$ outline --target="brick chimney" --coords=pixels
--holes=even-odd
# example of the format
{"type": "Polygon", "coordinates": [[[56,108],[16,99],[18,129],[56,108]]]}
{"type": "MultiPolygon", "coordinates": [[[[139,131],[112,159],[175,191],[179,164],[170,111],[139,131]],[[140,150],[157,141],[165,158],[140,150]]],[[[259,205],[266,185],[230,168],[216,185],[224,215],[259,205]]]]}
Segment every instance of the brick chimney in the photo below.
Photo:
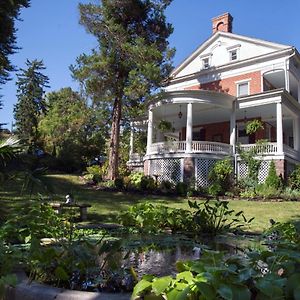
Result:
{"type": "Polygon", "coordinates": [[[213,34],[218,31],[229,32],[231,33],[232,31],[232,24],[233,18],[229,13],[225,13],[212,19],[213,33],[213,34]]]}

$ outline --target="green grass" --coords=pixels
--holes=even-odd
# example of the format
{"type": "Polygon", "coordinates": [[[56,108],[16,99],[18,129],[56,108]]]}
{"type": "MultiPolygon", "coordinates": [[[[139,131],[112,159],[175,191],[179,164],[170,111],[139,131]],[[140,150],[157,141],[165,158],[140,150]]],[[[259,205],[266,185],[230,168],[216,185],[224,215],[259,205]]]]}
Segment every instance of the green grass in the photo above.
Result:
{"type": "MultiPolygon", "coordinates": [[[[156,204],[161,204],[176,208],[181,208],[188,209],[187,199],[179,197],[167,197],[147,195],[145,196],[137,194],[105,192],[91,187],[87,187],[81,182],[79,177],[74,175],[63,175],[49,175],[45,177],[45,181],[50,188],[51,192],[51,199],[54,201],[65,201],[65,194],[72,193],[77,202],[88,203],[92,205],[88,212],[88,219],[90,223],[111,222],[115,222],[119,212],[125,210],[131,205],[145,201],[150,201],[156,204]]],[[[243,210],[248,219],[254,216],[255,218],[248,230],[260,232],[269,227],[269,221],[271,218],[277,221],[283,222],[290,221],[297,224],[300,223],[300,202],[266,202],[235,200],[231,200],[229,206],[237,211],[243,210]]],[[[3,183],[0,187],[0,196],[1,206],[0,211],[2,220],[7,216],[10,208],[30,199],[28,194],[20,194],[22,183],[21,181],[10,181],[3,183]]],[[[40,189],[35,191],[33,197],[37,198],[37,192],[45,194],[44,190],[40,189]]]]}

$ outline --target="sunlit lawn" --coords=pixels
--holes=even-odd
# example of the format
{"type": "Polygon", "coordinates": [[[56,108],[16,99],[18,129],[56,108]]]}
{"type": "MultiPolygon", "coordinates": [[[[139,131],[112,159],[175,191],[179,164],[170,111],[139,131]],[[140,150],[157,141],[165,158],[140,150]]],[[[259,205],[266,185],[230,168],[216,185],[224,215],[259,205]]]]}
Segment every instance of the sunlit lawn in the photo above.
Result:
{"type": "MultiPolygon", "coordinates": [[[[76,201],[93,205],[89,210],[88,219],[89,223],[115,222],[117,214],[131,205],[139,202],[150,201],[156,204],[161,204],[176,208],[183,208],[188,209],[187,199],[176,197],[167,197],[146,195],[121,193],[106,192],[85,186],[76,175],[63,175],[48,175],[46,179],[49,187],[51,187],[51,199],[54,201],[65,201],[65,194],[72,193],[76,201]]],[[[243,210],[247,218],[256,217],[248,230],[261,232],[268,227],[271,218],[277,221],[291,221],[296,223],[300,223],[300,202],[267,202],[236,200],[230,200],[230,207],[237,211],[243,210]]],[[[9,212],[8,208],[16,205],[30,199],[29,194],[20,195],[21,187],[21,182],[15,182],[11,181],[3,184],[0,188],[1,212],[1,219],[5,218],[9,212]]],[[[39,190],[40,193],[46,194],[45,191],[39,190]]],[[[37,198],[37,192],[35,192],[33,197],[37,198]]]]}

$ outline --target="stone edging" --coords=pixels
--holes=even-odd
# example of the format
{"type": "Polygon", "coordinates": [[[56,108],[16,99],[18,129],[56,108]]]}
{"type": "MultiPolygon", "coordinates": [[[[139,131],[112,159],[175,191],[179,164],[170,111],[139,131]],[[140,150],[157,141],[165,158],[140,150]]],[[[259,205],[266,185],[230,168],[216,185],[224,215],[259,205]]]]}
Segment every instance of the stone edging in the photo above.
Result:
{"type": "Polygon", "coordinates": [[[34,281],[29,284],[28,282],[28,278],[24,272],[21,271],[16,273],[19,283],[14,287],[10,286],[6,286],[4,300],[69,300],[130,300],[130,294],[125,294],[103,293],[87,292],[70,290],[59,288],[52,287],[47,285],[38,283],[34,281]]]}

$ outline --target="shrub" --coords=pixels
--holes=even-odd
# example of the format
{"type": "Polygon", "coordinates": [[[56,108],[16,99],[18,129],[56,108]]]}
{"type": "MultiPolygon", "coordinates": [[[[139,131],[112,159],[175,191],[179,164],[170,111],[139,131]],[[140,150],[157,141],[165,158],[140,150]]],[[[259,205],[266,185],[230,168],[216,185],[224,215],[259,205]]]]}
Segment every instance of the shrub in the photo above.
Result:
{"type": "Polygon", "coordinates": [[[215,197],[221,195],[223,191],[222,186],[217,182],[216,182],[212,184],[208,187],[207,192],[210,195],[215,197]]]}
{"type": "Polygon", "coordinates": [[[167,193],[171,192],[174,186],[173,183],[169,182],[171,181],[164,180],[160,183],[159,188],[163,193],[167,193]]]}
{"type": "Polygon", "coordinates": [[[143,176],[141,179],[140,186],[139,186],[142,191],[151,191],[155,189],[155,183],[154,179],[150,176],[143,176]]]}
{"type": "Polygon", "coordinates": [[[223,194],[230,189],[231,185],[231,177],[233,173],[233,167],[232,163],[230,159],[224,159],[216,162],[211,170],[209,174],[209,179],[214,182],[211,187],[209,194],[214,195],[218,195],[223,194]]]}
{"type": "Polygon", "coordinates": [[[264,198],[265,199],[274,197],[278,197],[280,195],[281,191],[277,188],[273,186],[270,186],[265,184],[261,184],[257,186],[256,191],[255,191],[257,196],[260,196],[264,198]]]}
{"type": "Polygon", "coordinates": [[[120,190],[124,189],[124,180],[121,176],[120,178],[116,178],[114,181],[114,184],[116,188],[120,190]]]}
{"type": "Polygon", "coordinates": [[[187,193],[188,187],[187,183],[183,182],[178,182],[176,185],[176,193],[180,196],[187,196],[187,193]]]}
{"type": "Polygon", "coordinates": [[[88,174],[92,175],[92,179],[95,183],[99,183],[102,179],[102,170],[100,166],[98,165],[94,165],[92,166],[86,168],[86,169],[88,173],[88,174]]]}
{"type": "Polygon", "coordinates": [[[293,171],[289,177],[288,182],[289,186],[293,189],[300,190],[300,166],[297,166],[294,171],[293,171]]]}
{"type": "Polygon", "coordinates": [[[132,173],[128,176],[129,186],[135,189],[139,189],[140,188],[140,184],[142,179],[144,176],[144,174],[140,172],[134,172],[132,173]]]}
{"type": "Polygon", "coordinates": [[[275,189],[277,189],[281,187],[281,181],[279,176],[277,176],[276,171],[276,169],[274,161],[272,160],[270,164],[270,165],[267,178],[266,177],[265,184],[266,186],[271,187],[275,189]]]}

